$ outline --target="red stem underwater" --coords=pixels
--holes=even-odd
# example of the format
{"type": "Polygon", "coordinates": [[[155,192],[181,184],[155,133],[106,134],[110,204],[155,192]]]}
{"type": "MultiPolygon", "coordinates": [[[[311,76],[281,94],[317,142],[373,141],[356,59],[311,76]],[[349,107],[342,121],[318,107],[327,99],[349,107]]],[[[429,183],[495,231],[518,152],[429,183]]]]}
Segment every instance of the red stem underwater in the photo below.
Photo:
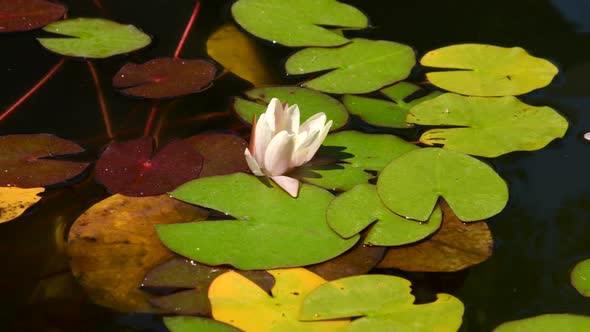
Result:
{"type": "Polygon", "coordinates": [[[10,114],[35,92],[53,76],[62,66],[65,62],[65,58],[62,58],[42,79],[38,82],[24,95],[11,106],[4,112],[0,116],[0,121],[1,121],[10,114]]]}
{"type": "Polygon", "coordinates": [[[144,129],[144,137],[146,137],[148,136],[158,109],[158,102],[157,100],[153,102],[150,114],[149,115],[146,125],[144,129]]]}
{"type": "Polygon", "coordinates": [[[100,83],[98,75],[94,66],[90,61],[86,61],[93,79],[97,92],[99,104],[101,111],[107,135],[111,141],[114,137],[111,126],[111,123],[103,93],[100,83]]]}
{"type": "Polygon", "coordinates": [[[198,15],[199,9],[201,4],[201,0],[197,0],[196,4],[193,11],[188,23],[180,39],[175,52],[174,53],[174,58],[178,58],[180,54],[185,43],[189,33],[198,15]]]}

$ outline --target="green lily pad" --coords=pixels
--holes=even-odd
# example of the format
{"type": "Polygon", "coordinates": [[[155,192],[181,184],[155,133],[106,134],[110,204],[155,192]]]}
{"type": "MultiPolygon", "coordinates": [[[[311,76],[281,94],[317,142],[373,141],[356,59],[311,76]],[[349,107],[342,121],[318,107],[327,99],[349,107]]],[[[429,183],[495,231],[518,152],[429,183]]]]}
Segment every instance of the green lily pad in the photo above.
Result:
{"type": "Polygon", "coordinates": [[[404,100],[421,89],[418,86],[407,82],[400,82],[392,86],[380,90],[380,92],[394,102],[384,100],[351,95],[344,95],[342,99],[343,103],[351,114],[358,116],[364,121],[372,125],[393,128],[406,128],[413,127],[413,124],[406,122],[406,117],[410,109],[424,101],[434,98],[442,93],[434,91],[425,96],[407,102],[404,100]]]}
{"type": "Polygon", "coordinates": [[[557,67],[545,59],[533,57],[520,47],[507,48],[482,44],[460,44],[440,48],[429,52],[423,56],[420,62],[423,66],[451,69],[447,71],[438,71],[427,73],[427,79],[433,84],[444,89],[461,94],[477,96],[497,96],[520,95],[545,86],[549,84],[558,72],[557,67]]]}
{"type": "Polygon", "coordinates": [[[395,246],[412,243],[420,240],[435,232],[441,225],[442,216],[441,211],[437,208],[428,221],[423,223],[407,219],[393,213],[382,203],[377,194],[376,186],[369,184],[361,184],[335,198],[328,207],[327,214],[328,223],[331,228],[344,238],[348,238],[357,234],[365,228],[370,227],[364,240],[365,244],[381,246],[395,246]]]}
{"type": "Polygon", "coordinates": [[[290,47],[311,46],[338,46],[350,41],[337,33],[324,28],[324,26],[362,29],[368,27],[368,19],[363,13],[354,7],[334,0],[301,0],[297,1],[269,0],[240,0],[232,5],[231,10],[233,17],[240,26],[257,37],[290,47]]]}
{"type": "Polygon", "coordinates": [[[197,331],[218,332],[237,332],[242,331],[230,325],[214,320],[201,317],[179,316],[175,317],[164,317],[164,322],[167,328],[172,332],[193,332],[197,331]]]}
{"type": "Polygon", "coordinates": [[[586,316],[570,314],[547,314],[529,318],[503,323],[492,331],[497,332],[543,332],[566,331],[590,331],[590,317],[586,316]]]}
{"type": "Polygon", "coordinates": [[[306,48],[292,55],[286,62],[285,67],[288,74],[305,74],[328,70],[330,71],[316,78],[310,80],[302,84],[305,87],[329,93],[344,94],[368,93],[407,78],[415,64],[415,57],[414,50],[409,46],[389,41],[379,41],[356,38],[352,42],[341,47],[333,48],[306,48]]]}
{"type": "Polygon", "coordinates": [[[278,267],[299,266],[318,263],[337,256],[352,247],[358,240],[359,236],[344,240],[330,229],[326,222],[325,211],[333,197],[329,192],[314,186],[302,185],[299,196],[295,199],[272,183],[264,183],[263,180],[246,174],[238,173],[230,175],[202,178],[184,184],[171,193],[172,197],[191,203],[224,212],[239,220],[222,220],[170,225],[157,228],[158,235],[164,244],[173,251],[208,265],[230,264],[240,269],[269,269],[278,267]]]}
{"type": "Polygon", "coordinates": [[[410,282],[405,279],[393,276],[379,275],[363,275],[340,279],[323,284],[309,293],[304,300],[301,312],[301,319],[313,321],[352,317],[361,317],[356,319],[342,330],[347,332],[358,331],[457,331],[461,325],[464,308],[460,300],[448,294],[437,294],[436,302],[414,305],[414,296],[410,294],[410,282]]]}
{"type": "Polygon", "coordinates": [[[417,147],[393,135],[377,134],[367,134],[355,131],[345,131],[328,135],[318,153],[319,158],[344,162],[336,164],[332,162],[325,165],[312,163],[296,170],[293,175],[307,182],[327,189],[348,190],[358,184],[365,183],[375,176],[366,171],[380,172],[390,161],[407,152],[418,148],[417,147]]]}
{"type": "Polygon", "coordinates": [[[68,37],[50,38],[37,38],[41,45],[51,51],[62,55],[87,58],[106,58],[114,55],[127,53],[138,50],[150,44],[151,40],[150,36],[142,32],[133,25],[127,25],[100,18],[79,18],[75,19],[63,20],[49,24],[43,28],[46,31],[62,35],[68,37]]]}
{"type": "Polygon", "coordinates": [[[486,219],[500,212],[506,205],[508,198],[508,189],[506,184],[500,176],[490,167],[477,159],[461,153],[437,148],[424,148],[409,152],[393,160],[381,173],[377,183],[378,194],[385,205],[394,212],[403,216],[422,221],[428,220],[437,202],[439,197],[443,197],[460,220],[466,222],[486,219]]]}
{"type": "Polygon", "coordinates": [[[297,104],[299,106],[302,123],[310,117],[320,112],[324,112],[329,120],[333,120],[331,131],[339,129],[346,125],[349,119],[349,115],[344,106],[338,100],[327,95],[313,90],[302,88],[287,86],[277,86],[275,87],[267,87],[257,88],[247,91],[245,94],[251,101],[239,98],[234,99],[234,108],[238,116],[244,121],[251,124],[254,116],[259,118],[262,113],[266,111],[267,105],[272,98],[276,98],[291,105],[297,104]]]}
{"type": "Polygon", "coordinates": [[[407,122],[423,125],[457,126],[459,128],[439,128],[429,130],[422,134],[420,141],[427,145],[442,144],[447,149],[458,151],[468,154],[489,157],[494,157],[514,151],[530,151],[542,148],[555,139],[563,137],[568,127],[567,120],[550,107],[536,107],[526,104],[511,96],[497,98],[475,97],[469,97],[448,93],[413,107],[407,117],[407,122]]]}
{"type": "Polygon", "coordinates": [[[571,272],[570,278],[572,286],[583,296],[590,297],[590,259],[586,259],[577,263],[571,272]]]}

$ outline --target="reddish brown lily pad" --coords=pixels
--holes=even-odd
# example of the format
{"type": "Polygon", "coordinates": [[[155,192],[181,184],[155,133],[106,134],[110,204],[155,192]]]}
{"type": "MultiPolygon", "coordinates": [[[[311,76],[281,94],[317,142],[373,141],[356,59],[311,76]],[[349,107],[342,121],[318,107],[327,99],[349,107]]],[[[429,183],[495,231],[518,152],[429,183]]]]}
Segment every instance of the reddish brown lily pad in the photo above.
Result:
{"type": "Polygon", "coordinates": [[[145,196],[158,195],[172,190],[182,184],[198,177],[202,169],[203,158],[190,144],[181,140],[172,142],[165,146],[152,157],[153,151],[153,138],[144,137],[139,139],[123,142],[111,143],[105,150],[96,164],[96,180],[106,186],[111,193],[119,193],[129,196],[145,196]]]}
{"type": "Polygon", "coordinates": [[[345,253],[325,262],[306,267],[309,270],[329,281],[351,276],[365,274],[375,267],[382,259],[387,249],[387,247],[365,245],[363,241],[359,241],[358,244],[345,253]]]}
{"type": "Polygon", "coordinates": [[[67,8],[61,4],[44,0],[0,0],[0,32],[5,32],[26,31],[36,29],[58,20],[66,14],[67,8]]]}
{"type": "Polygon", "coordinates": [[[48,134],[35,134],[33,135],[12,135],[0,136],[0,186],[15,186],[23,188],[42,187],[53,185],[64,182],[82,173],[89,164],[85,163],[51,159],[49,158],[60,157],[81,153],[85,150],[76,143],[48,134]]]}
{"type": "Polygon", "coordinates": [[[376,267],[381,268],[395,268],[407,271],[434,272],[449,272],[458,271],[487,260],[492,255],[493,243],[492,235],[485,221],[464,223],[459,220],[449,207],[447,203],[443,201],[441,207],[443,214],[443,220],[441,228],[430,238],[420,242],[404,246],[390,248],[383,259],[376,267]]]}
{"type": "Polygon", "coordinates": [[[175,58],[161,58],[152,60],[142,64],[128,63],[123,66],[116,74],[113,79],[113,86],[121,90],[122,93],[138,97],[151,98],[166,98],[180,96],[198,92],[206,89],[211,86],[212,81],[215,77],[217,69],[214,64],[206,60],[191,60],[175,58]]]}
{"type": "Polygon", "coordinates": [[[68,240],[68,252],[71,257],[71,269],[92,300],[97,304],[123,311],[153,312],[158,310],[147,301],[154,296],[139,289],[145,274],[156,266],[175,256],[162,245],[155,231],[154,225],[175,223],[207,219],[207,214],[203,209],[171,198],[167,195],[148,197],[130,197],[119,195],[114,195],[94,205],[77,219],[70,230],[68,240]]]}
{"type": "Polygon", "coordinates": [[[191,144],[204,158],[203,168],[201,172],[200,177],[230,174],[238,172],[248,172],[249,170],[244,155],[244,150],[248,147],[248,143],[242,138],[234,134],[214,133],[209,133],[192,136],[184,140],[191,144]]]}

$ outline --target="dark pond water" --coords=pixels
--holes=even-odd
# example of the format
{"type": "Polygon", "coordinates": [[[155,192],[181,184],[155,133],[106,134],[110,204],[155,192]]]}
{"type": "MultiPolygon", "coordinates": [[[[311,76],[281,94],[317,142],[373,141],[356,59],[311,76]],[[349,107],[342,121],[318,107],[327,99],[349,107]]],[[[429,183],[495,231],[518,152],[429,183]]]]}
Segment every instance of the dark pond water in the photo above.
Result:
{"type": "MultiPolygon", "coordinates": [[[[590,128],[590,91],[587,79],[590,75],[590,2],[571,0],[498,0],[491,2],[464,0],[395,2],[358,0],[349,2],[369,15],[374,28],[357,34],[368,38],[393,40],[413,46],[419,55],[434,48],[457,43],[472,42],[524,47],[535,55],[549,59],[559,66],[561,73],[550,87],[523,97],[527,103],[554,107],[570,120],[570,128],[566,137],[537,152],[512,153],[489,161],[509,183],[511,197],[506,209],[489,222],[495,241],[493,257],[484,263],[457,273],[409,273],[386,271],[412,279],[417,293],[426,298],[436,292],[448,292],[462,300],[466,307],[462,331],[489,331],[502,322],[552,312],[590,314],[590,300],[579,295],[569,284],[569,272],[575,262],[590,256],[590,144],[581,137],[590,128]]],[[[117,313],[94,305],[74,289],[57,290],[55,296],[44,296],[40,283],[49,278],[68,274],[68,264],[58,245],[77,216],[94,203],[108,195],[103,189],[88,178],[73,186],[51,191],[31,213],[15,222],[0,225],[0,331],[166,331],[158,317],[117,313]]],[[[102,84],[116,137],[121,140],[141,136],[152,103],[123,97],[110,88],[110,78],[126,61],[142,62],[153,58],[172,55],[194,4],[194,0],[102,1],[103,11],[92,0],[66,1],[70,8],[69,17],[104,16],[114,20],[134,24],[155,37],[155,43],[147,50],[128,57],[118,57],[95,62],[102,84]]],[[[107,140],[94,85],[85,62],[69,61],[50,81],[0,124],[0,134],[49,132],[77,142],[90,150],[84,158],[94,160],[107,140]]],[[[205,92],[162,103],[161,107],[167,110],[160,135],[161,142],[206,131],[232,128],[247,132],[232,115],[201,121],[199,115],[228,111],[231,98],[247,89],[249,84],[231,75],[226,75],[205,92]]],[[[60,59],[41,48],[33,38],[43,33],[33,32],[0,35],[0,111],[10,106],[60,59]]],[[[208,35],[223,22],[230,20],[228,12],[230,1],[206,0],[182,54],[185,58],[206,57],[205,44],[208,35]]],[[[284,58],[291,50],[262,43],[273,60],[270,64],[279,72],[284,58]]],[[[414,81],[422,80],[421,72],[415,72],[414,81]]],[[[417,134],[410,132],[406,138],[412,138],[417,134]]]]}

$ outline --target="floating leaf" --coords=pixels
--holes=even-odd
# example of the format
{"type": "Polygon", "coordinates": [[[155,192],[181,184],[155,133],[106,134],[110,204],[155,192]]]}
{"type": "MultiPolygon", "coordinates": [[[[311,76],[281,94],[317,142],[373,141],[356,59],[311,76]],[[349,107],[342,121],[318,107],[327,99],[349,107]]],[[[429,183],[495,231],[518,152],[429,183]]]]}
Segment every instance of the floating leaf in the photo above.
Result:
{"type": "Polygon", "coordinates": [[[175,97],[194,93],[202,91],[210,87],[217,70],[215,65],[209,61],[199,59],[193,60],[189,60],[177,58],[158,58],[142,64],[128,63],[123,66],[115,75],[112,83],[115,88],[120,89],[122,93],[133,96],[147,98],[164,98],[175,97]]]}
{"type": "Polygon", "coordinates": [[[444,199],[440,205],[443,212],[443,222],[441,227],[432,237],[420,242],[405,246],[389,248],[383,260],[378,264],[377,268],[394,268],[406,271],[433,272],[452,272],[461,270],[484,261],[491,257],[493,248],[493,240],[492,235],[485,221],[463,223],[456,217],[444,199]]]}
{"type": "Polygon", "coordinates": [[[390,211],[380,200],[375,186],[370,184],[361,184],[335,198],[328,207],[327,214],[328,223],[332,229],[345,239],[357,234],[369,226],[369,230],[364,240],[364,244],[383,246],[396,246],[416,242],[435,232],[440,226],[442,217],[439,209],[436,209],[427,222],[422,223],[399,216],[390,211]]]}
{"type": "Polygon", "coordinates": [[[164,322],[167,328],[172,332],[195,332],[199,331],[214,332],[239,332],[240,330],[233,327],[233,326],[217,321],[210,319],[199,317],[185,317],[182,316],[178,317],[164,317],[164,322]]]}
{"type": "Polygon", "coordinates": [[[215,279],[209,290],[209,296],[213,310],[213,317],[217,320],[233,325],[245,331],[315,331],[319,332],[338,331],[349,324],[349,320],[334,320],[327,322],[305,322],[299,321],[299,313],[303,300],[308,293],[325,282],[322,278],[302,268],[294,268],[292,269],[279,269],[268,271],[275,277],[276,283],[272,290],[272,297],[249,280],[234,272],[228,272],[215,279]]]}
{"type": "Polygon", "coordinates": [[[0,0],[0,32],[28,31],[42,27],[63,17],[67,10],[65,6],[61,4],[44,0],[0,0]]]}
{"type": "Polygon", "coordinates": [[[266,85],[271,85],[277,81],[273,76],[255,41],[240,30],[232,23],[226,23],[209,36],[207,43],[207,51],[208,55],[227,69],[227,70],[257,86],[266,85]]]}
{"type": "Polygon", "coordinates": [[[100,18],[79,18],[64,20],[52,23],[44,27],[45,31],[62,35],[67,37],[55,38],[37,38],[41,45],[51,51],[62,55],[75,57],[92,58],[106,58],[114,55],[132,52],[143,48],[151,43],[151,38],[132,25],[127,25],[100,18]]]}
{"type": "Polygon", "coordinates": [[[240,98],[234,98],[234,108],[239,117],[244,121],[251,124],[254,116],[259,118],[272,98],[276,98],[291,105],[297,104],[299,106],[302,122],[319,112],[324,112],[329,120],[334,121],[330,131],[339,129],[346,125],[349,117],[348,113],[344,107],[338,100],[327,95],[313,90],[287,86],[282,87],[265,87],[253,89],[246,92],[246,96],[255,102],[248,101],[240,98]]]}
{"type": "Polygon", "coordinates": [[[152,157],[153,151],[153,140],[149,136],[138,139],[119,143],[120,142],[111,143],[105,150],[96,164],[96,180],[106,186],[110,192],[123,194],[129,196],[148,196],[161,194],[174,189],[181,184],[199,177],[203,161],[203,157],[188,143],[183,141],[175,141],[165,146],[152,157]]]}
{"type": "Polygon", "coordinates": [[[241,173],[231,175],[211,177],[195,180],[181,186],[171,193],[173,197],[194,204],[221,211],[239,220],[223,220],[173,225],[161,225],[156,227],[160,238],[167,247],[184,256],[209,265],[229,264],[241,269],[266,269],[280,267],[308,265],[324,261],[339,255],[354,245],[358,237],[344,240],[331,230],[326,223],[325,214],[326,207],[333,197],[329,192],[314,186],[302,184],[298,198],[294,199],[274,184],[269,185],[256,177],[241,173]]]}
{"type": "Polygon", "coordinates": [[[285,67],[288,74],[304,74],[327,70],[332,70],[327,73],[301,84],[305,87],[329,93],[343,94],[348,93],[366,93],[374,91],[382,87],[404,79],[409,75],[415,64],[415,55],[413,49],[405,45],[388,41],[379,41],[356,38],[350,43],[338,48],[307,48],[297,52],[287,59],[285,67]]]}
{"type": "Polygon", "coordinates": [[[590,297],[590,259],[586,259],[577,263],[571,272],[570,278],[572,286],[583,296],[590,297]]]}
{"type": "Polygon", "coordinates": [[[323,27],[324,26],[362,29],[368,27],[368,19],[361,11],[349,5],[333,0],[302,0],[295,2],[276,0],[239,0],[232,5],[231,9],[233,17],[240,26],[257,37],[290,47],[309,46],[333,46],[345,44],[350,41],[340,34],[329,30],[323,27]]]}
{"type": "Polygon", "coordinates": [[[457,126],[459,128],[449,128],[431,129],[422,134],[420,141],[427,145],[442,144],[444,148],[478,156],[493,157],[519,150],[530,151],[542,148],[554,139],[563,137],[568,127],[568,121],[550,107],[535,107],[524,103],[512,96],[496,98],[474,97],[467,97],[451,93],[447,93],[436,98],[425,102],[412,108],[407,118],[407,122],[423,125],[457,126]]]}
{"type": "Polygon", "coordinates": [[[295,175],[307,182],[329,189],[348,190],[358,184],[364,183],[375,177],[366,171],[380,172],[390,161],[407,152],[417,148],[413,145],[393,135],[367,134],[355,131],[345,131],[328,135],[318,153],[321,158],[326,158],[333,161],[339,161],[343,163],[316,166],[312,163],[297,170],[295,175]]]}
{"type": "Polygon", "coordinates": [[[570,314],[545,314],[539,316],[508,322],[502,324],[493,330],[495,332],[543,332],[566,331],[590,331],[590,317],[586,316],[570,314]]]}
{"type": "Polygon", "coordinates": [[[343,103],[351,114],[358,116],[364,121],[372,125],[377,126],[396,128],[404,128],[413,127],[413,124],[406,122],[406,116],[412,107],[422,102],[433,98],[441,94],[439,91],[432,92],[425,96],[414,99],[408,102],[404,100],[421,89],[418,86],[407,82],[400,82],[392,86],[390,86],[379,91],[394,102],[352,95],[344,95],[342,99],[343,103]]]}
{"type": "Polygon", "coordinates": [[[71,257],[71,268],[73,273],[84,287],[87,293],[97,304],[123,311],[134,311],[149,312],[157,310],[147,302],[153,296],[138,289],[146,272],[174,256],[159,242],[153,224],[176,223],[191,220],[204,220],[208,214],[203,210],[164,195],[149,197],[128,197],[120,195],[114,195],[94,205],[77,219],[70,230],[68,238],[68,252],[71,257]]]}
{"type": "Polygon", "coordinates": [[[426,331],[456,332],[461,325],[464,310],[462,302],[451,295],[438,293],[436,302],[414,305],[414,296],[410,294],[410,282],[398,277],[382,275],[362,275],[335,280],[317,287],[306,296],[301,309],[301,320],[320,321],[353,317],[359,317],[341,331],[426,331]]]}
{"type": "Polygon", "coordinates": [[[24,188],[50,186],[66,181],[82,173],[89,164],[85,163],[48,159],[54,157],[59,157],[81,153],[85,150],[76,143],[48,134],[35,134],[33,135],[12,135],[0,136],[0,170],[0,186],[15,186],[24,188]]]}
{"type": "Polygon", "coordinates": [[[482,44],[458,44],[437,49],[429,52],[423,56],[420,62],[425,66],[451,69],[447,71],[438,71],[427,73],[427,79],[433,84],[444,89],[461,94],[477,96],[497,96],[520,95],[545,86],[549,84],[559,70],[550,62],[541,58],[533,57],[520,47],[507,48],[482,44]]]}
{"type": "Polygon", "coordinates": [[[183,140],[191,145],[204,157],[203,164],[199,177],[203,177],[228,174],[240,172],[248,172],[249,168],[245,160],[244,154],[244,150],[248,147],[248,143],[242,138],[236,135],[219,133],[209,133],[196,135],[183,140]]]}
{"type": "Polygon", "coordinates": [[[503,180],[494,170],[484,163],[472,157],[456,152],[435,148],[424,148],[409,152],[393,160],[381,173],[377,185],[378,194],[385,205],[397,214],[421,221],[428,219],[439,197],[443,197],[448,203],[459,219],[465,222],[486,219],[500,212],[506,204],[508,199],[508,189],[506,184],[503,180]]]}
{"type": "Polygon", "coordinates": [[[0,187],[0,223],[6,222],[16,218],[26,211],[31,206],[38,202],[41,198],[38,194],[43,192],[45,188],[29,188],[7,187],[0,187]]]}

